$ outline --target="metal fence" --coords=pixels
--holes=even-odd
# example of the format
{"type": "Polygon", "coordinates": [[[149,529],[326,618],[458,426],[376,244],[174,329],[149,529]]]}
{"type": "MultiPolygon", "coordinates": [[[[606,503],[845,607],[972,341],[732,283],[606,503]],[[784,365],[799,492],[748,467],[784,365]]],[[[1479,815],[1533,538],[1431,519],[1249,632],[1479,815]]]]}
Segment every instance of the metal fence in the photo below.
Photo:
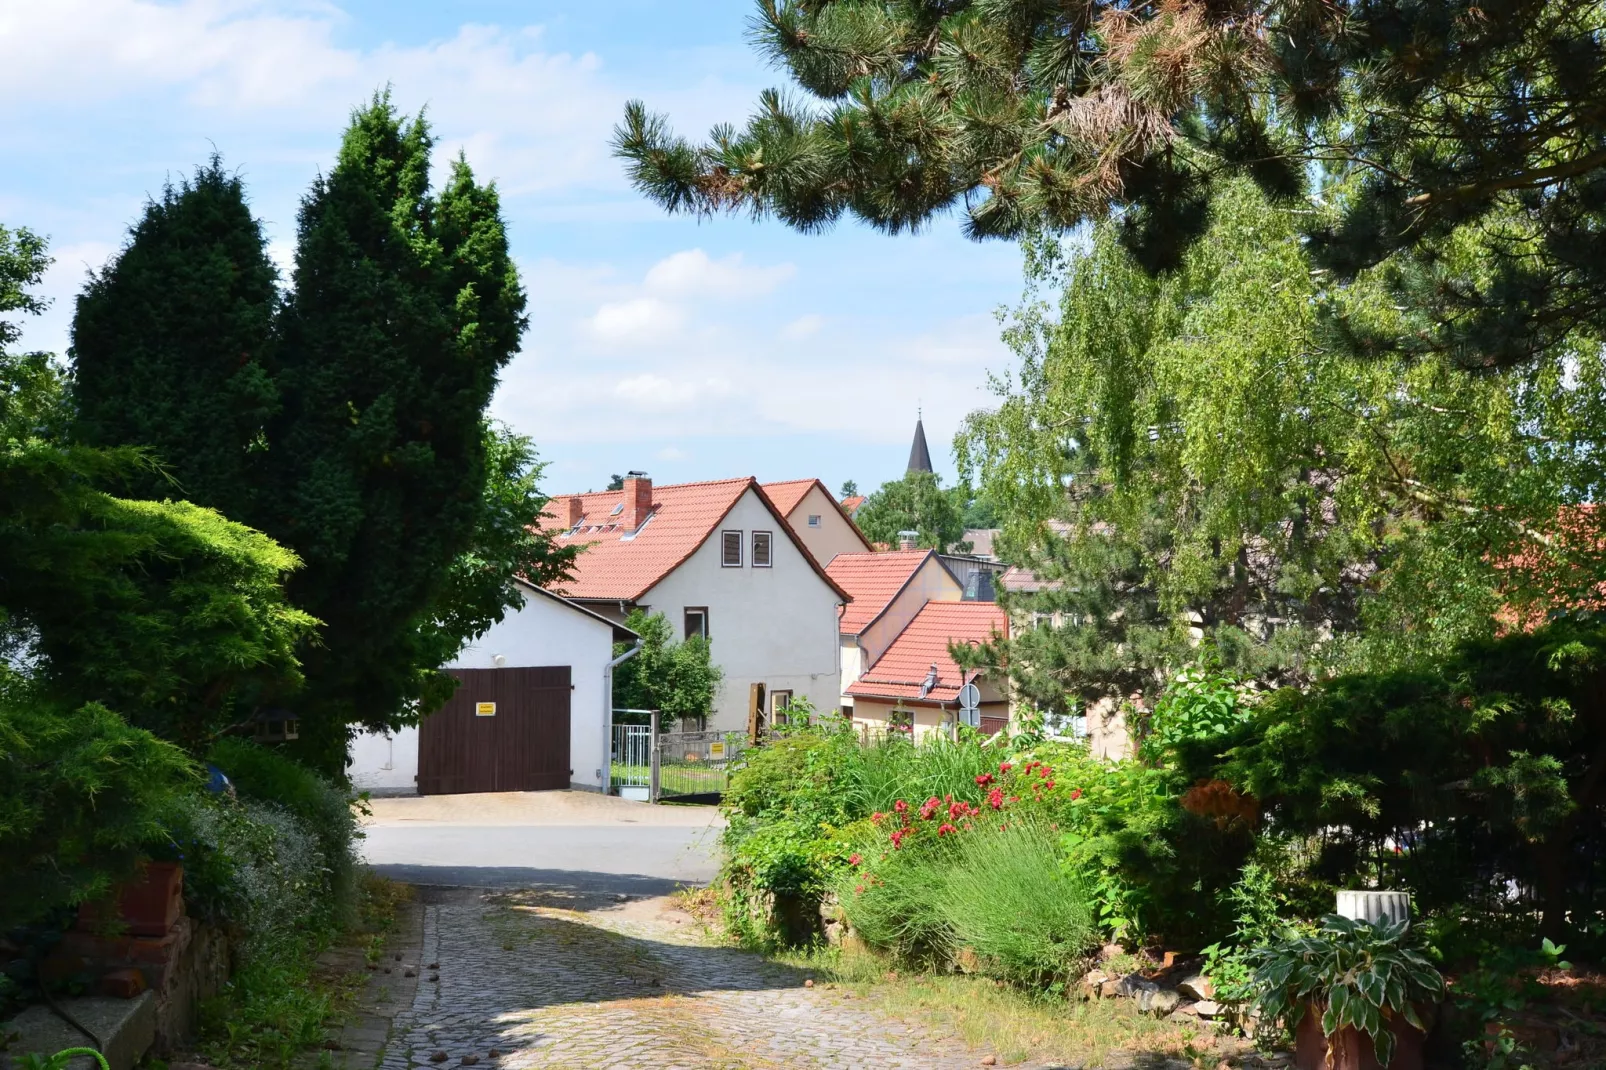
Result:
{"type": "Polygon", "coordinates": [[[741,733],[706,731],[659,734],[657,741],[657,786],[653,798],[699,799],[713,802],[727,787],[729,770],[746,745],[741,733]]]}

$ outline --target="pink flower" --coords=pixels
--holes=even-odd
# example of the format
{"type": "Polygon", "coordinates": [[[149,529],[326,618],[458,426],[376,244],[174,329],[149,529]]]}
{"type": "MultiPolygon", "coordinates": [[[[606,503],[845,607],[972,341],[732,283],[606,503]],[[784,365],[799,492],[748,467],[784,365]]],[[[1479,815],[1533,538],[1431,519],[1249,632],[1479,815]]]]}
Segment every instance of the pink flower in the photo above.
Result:
{"type": "Polygon", "coordinates": [[[872,823],[877,824],[887,816],[882,812],[873,812],[871,816],[872,823]]]}
{"type": "Polygon", "coordinates": [[[991,783],[994,778],[992,774],[985,773],[977,775],[974,779],[976,784],[979,786],[985,787],[991,783]]]}
{"type": "Polygon", "coordinates": [[[900,814],[906,813],[908,809],[908,805],[904,800],[900,799],[894,803],[894,810],[900,814]]]}
{"type": "Polygon", "coordinates": [[[922,820],[930,820],[942,805],[942,801],[933,795],[922,806],[919,813],[922,820]]]}
{"type": "Polygon", "coordinates": [[[987,797],[988,804],[995,810],[1002,809],[1004,797],[1001,788],[994,787],[987,797]]]}
{"type": "Polygon", "coordinates": [[[859,866],[862,860],[860,854],[854,853],[849,857],[848,861],[850,865],[855,867],[859,866]]]}
{"type": "Polygon", "coordinates": [[[939,836],[945,835],[951,833],[957,833],[957,829],[953,824],[943,823],[937,830],[939,836]]]}
{"type": "Polygon", "coordinates": [[[862,884],[856,885],[855,890],[857,894],[863,894],[865,891],[865,886],[862,884]]]}

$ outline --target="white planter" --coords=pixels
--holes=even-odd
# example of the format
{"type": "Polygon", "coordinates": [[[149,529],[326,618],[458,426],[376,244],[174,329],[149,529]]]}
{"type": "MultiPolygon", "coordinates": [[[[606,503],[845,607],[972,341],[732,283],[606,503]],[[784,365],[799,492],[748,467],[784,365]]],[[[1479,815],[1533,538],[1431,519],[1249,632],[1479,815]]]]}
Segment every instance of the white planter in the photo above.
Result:
{"type": "Polygon", "coordinates": [[[1410,893],[1362,890],[1346,890],[1337,892],[1336,914],[1352,920],[1361,920],[1375,925],[1385,922],[1410,921],[1410,893]]]}
{"type": "Polygon", "coordinates": [[[618,790],[621,798],[632,801],[648,802],[650,797],[650,789],[645,786],[639,786],[625,785],[618,790]]]}

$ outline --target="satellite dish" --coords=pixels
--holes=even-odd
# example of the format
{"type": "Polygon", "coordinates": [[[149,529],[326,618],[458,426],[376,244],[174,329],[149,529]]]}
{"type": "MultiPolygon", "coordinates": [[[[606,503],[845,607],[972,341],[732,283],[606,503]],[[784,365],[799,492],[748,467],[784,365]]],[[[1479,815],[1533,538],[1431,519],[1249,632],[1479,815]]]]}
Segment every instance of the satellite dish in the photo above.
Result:
{"type": "Polygon", "coordinates": [[[958,699],[961,706],[966,709],[974,709],[979,706],[981,698],[979,688],[973,683],[967,683],[959,690],[958,699]]]}

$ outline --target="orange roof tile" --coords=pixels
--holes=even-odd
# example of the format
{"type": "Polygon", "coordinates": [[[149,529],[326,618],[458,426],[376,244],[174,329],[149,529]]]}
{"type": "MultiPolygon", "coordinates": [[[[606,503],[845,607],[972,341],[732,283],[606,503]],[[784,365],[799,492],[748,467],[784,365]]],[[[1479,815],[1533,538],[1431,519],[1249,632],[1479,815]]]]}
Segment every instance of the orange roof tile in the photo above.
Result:
{"type": "Polygon", "coordinates": [[[560,545],[580,544],[585,547],[572,569],[573,579],[554,584],[551,590],[570,599],[635,601],[686,560],[717,530],[720,524],[748,489],[752,489],[773,513],[779,525],[815,571],[845,600],[851,597],[832,581],[753,477],[652,487],[652,508],[645,523],[632,532],[624,523],[625,510],[614,511],[627,503],[624,490],[553,496],[537,526],[556,534],[560,545]],[[570,500],[578,499],[582,520],[571,532],[566,522],[570,500]]]}
{"type": "Polygon", "coordinates": [[[788,515],[794,510],[813,486],[820,485],[828,498],[830,494],[817,479],[804,479],[762,484],[764,490],[782,513],[788,515]]]}
{"type": "Polygon", "coordinates": [[[983,643],[995,636],[1008,636],[1008,616],[998,604],[989,602],[928,602],[880,658],[845,691],[851,696],[943,702],[956,702],[960,687],[980,674],[976,671],[964,672],[947,652],[950,643],[983,643]],[[933,664],[938,670],[937,684],[922,698],[920,692],[933,664]]]}
{"type": "Polygon", "coordinates": [[[839,627],[841,634],[860,635],[881,615],[934,551],[927,550],[838,554],[826,567],[827,574],[852,596],[852,601],[841,610],[839,627]]]}

